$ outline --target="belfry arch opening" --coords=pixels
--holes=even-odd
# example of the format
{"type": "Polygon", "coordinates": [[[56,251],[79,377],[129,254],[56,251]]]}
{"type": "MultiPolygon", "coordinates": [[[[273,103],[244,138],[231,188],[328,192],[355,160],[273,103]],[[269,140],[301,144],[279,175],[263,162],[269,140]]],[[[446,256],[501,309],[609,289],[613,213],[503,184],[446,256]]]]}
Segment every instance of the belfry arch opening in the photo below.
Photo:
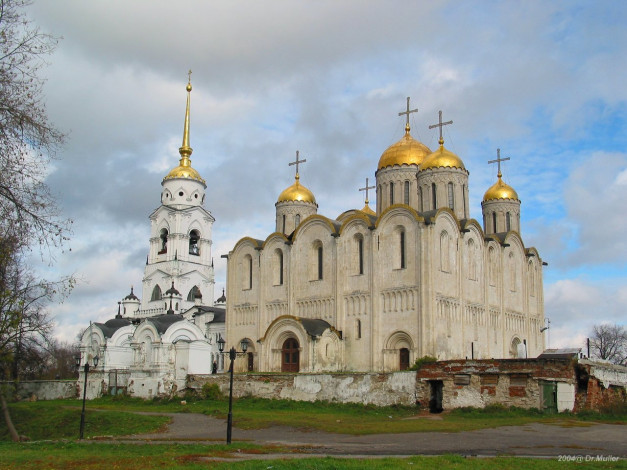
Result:
{"type": "Polygon", "coordinates": [[[160,232],[160,249],[158,253],[158,254],[162,254],[167,253],[168,234],[168,230],[166,228],[162,228],[160,232]]]}
{"type": "Polygon", "coordinates": [[[200,240],[200,235],[199,231],[194,229],[190,232],[189,237],[189,254],[197,256],[201,255],[200,254],[199,242],[200,240]]]}

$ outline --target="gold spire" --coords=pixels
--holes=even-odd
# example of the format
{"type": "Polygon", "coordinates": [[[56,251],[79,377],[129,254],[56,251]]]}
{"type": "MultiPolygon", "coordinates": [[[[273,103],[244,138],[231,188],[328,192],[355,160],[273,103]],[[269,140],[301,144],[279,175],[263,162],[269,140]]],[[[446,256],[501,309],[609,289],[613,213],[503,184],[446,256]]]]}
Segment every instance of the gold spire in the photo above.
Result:
{"type": "Polygon", "coordinates": [[[188,75],[188,83],[186,87],[187,93],[186,113],[185,114],[184,129],[182,145],[179,150],[179,152],[182,158],[180,164],[182,166],[190,166],[191,164],[189,157],[192,153],[192,149],[189,145],[189,132],[190,110],[190,97],[192,89],[191,82],[191,70],[189,70],[188,75]]]}
{"type": "Polygon", "coordinates": [[[190,97],[192,89],[191,80],[191,70],[188,71],[188,83],[186,87],[187,97],[182,146],[179,149],[180,157],[179,166],[170,171],[170,172],[163,180],[178,178],[189,178],[205,183],[205,181],[196,170],[191,167],[191,161],[190,157],[193,151],[189,144],[190,142],[189,136],[190,132],[190,97]]]}

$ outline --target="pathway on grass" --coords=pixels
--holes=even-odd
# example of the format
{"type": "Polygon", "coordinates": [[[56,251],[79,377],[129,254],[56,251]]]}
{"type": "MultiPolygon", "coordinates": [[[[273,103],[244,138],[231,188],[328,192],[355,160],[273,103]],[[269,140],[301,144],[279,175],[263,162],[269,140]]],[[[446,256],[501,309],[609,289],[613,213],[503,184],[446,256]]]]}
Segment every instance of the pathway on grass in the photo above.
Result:
{"type": "MultiPolygon", "coordinates": [[[[331,455],[429,455],[450,453],[466,455],[492,456],[505,454],[522,456],[599,455],[627,458],[626,427],[622,425],[565,422],[564,426],[537,423],[455,433],[433,432],[386,434],[359,436],[329,433],[317,430],[305,431],[288,427],[274,427],[252,430],[233,428],[232,438],[234,447],[239,440],[265,445],[280,445],[307,453],[331,455]]],[[[115,440],[128,442],[166,441],[187,442],[224,442],[226,434],[226,421],[200,414],[186,413],[166,414],[172,418],[171,423],[163,433],[143,434],[119,437],[115,440]]]]}

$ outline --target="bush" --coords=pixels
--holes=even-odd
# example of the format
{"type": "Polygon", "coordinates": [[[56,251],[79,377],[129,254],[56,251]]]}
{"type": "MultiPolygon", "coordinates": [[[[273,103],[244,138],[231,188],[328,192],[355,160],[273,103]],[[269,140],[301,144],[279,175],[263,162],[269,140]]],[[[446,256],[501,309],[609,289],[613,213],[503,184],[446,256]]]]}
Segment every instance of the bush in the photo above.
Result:
{"type": "Polygon", "coordinates": [[[201,395],[203,399],[210,400],[219,400],[223,398],[223,395],[217,383],[205,383],[202,387],[201,391],[201,395]]]}
{"type": "Polygon", "coordinates": [[[420,358],[416,359],[415,363],[407,370],[415,371],[418,371],[424,364],[437,362],[437,358],[427,355],[420,358]]]}

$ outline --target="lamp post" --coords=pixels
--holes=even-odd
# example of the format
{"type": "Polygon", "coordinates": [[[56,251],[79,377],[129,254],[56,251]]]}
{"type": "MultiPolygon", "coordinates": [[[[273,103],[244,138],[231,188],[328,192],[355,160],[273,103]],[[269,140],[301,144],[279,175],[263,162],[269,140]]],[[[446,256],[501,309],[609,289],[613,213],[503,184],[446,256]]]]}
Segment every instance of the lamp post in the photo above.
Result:
{"type": "MultiPolygon", "coordinates": [[[[232,425],[232,405],[233,385],[234,361],[238,353],[239,354],[246,354],[248,347],[248,340],[243,339],[240,344],[242,352],[237,352],[234,346],[229,350],[230,368],[230,376],[229,399],[229,408],[227,422],[227,445],[231,445],[232,425]]],[[[225,341],[221,336],[218,342],[218,346],[220,353],[223,353],[225,345],[225,341]]]]}
{"type": "MultiPolygon", "coordinates": [[[[87,378],[90,367],[87,359],[84,365],[84,384],[83,397],[81,417],[80,426],[80,435],[79,439],[83,439],[84,435],[85,415],[86,396],[87,378]]],[[[94,368],[96,368],[98,364],[99,359],[98,355],[93,358],[94,368]]],[[[77,369],[81,368],[80,367],[80,356],[75,357],[77,369]]]]}

